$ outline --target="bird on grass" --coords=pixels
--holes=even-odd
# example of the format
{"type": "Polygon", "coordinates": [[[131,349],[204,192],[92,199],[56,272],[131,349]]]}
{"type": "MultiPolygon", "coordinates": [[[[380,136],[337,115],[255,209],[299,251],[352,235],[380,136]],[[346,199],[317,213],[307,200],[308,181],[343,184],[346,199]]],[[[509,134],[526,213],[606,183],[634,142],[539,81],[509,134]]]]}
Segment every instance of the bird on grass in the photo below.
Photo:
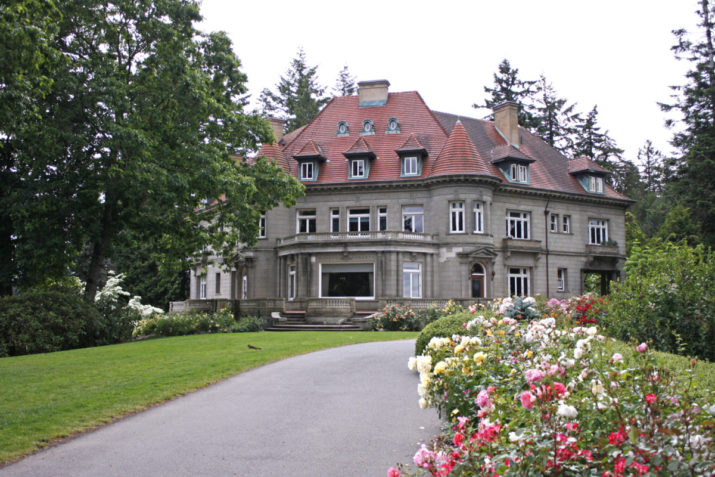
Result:
{"type": "Polygon", "coordinates": [[[260,347],[249,344],[247,345],[249,349],[257,350],[261,350],[262,348],[260,347]]]}

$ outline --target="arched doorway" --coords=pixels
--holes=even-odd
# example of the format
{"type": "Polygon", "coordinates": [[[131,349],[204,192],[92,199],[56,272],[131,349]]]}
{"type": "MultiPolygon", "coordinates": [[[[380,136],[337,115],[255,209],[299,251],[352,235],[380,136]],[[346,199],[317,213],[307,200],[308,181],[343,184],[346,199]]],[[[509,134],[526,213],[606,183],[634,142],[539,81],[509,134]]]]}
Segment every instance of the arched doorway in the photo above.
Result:
{"type": "Polygon", "coordinates": [[[471,272],[471,276],[472,292],[471,294],[472,298],[486,298],[486,276],[484,267],[480,263],[475,263],[472,267],[471,272]]]}

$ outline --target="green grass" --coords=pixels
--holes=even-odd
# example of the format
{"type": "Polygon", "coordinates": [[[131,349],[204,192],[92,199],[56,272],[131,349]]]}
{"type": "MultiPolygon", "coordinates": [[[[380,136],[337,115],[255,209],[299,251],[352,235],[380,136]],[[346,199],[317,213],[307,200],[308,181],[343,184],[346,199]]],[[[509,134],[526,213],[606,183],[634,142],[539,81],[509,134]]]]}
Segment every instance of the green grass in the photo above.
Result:
{"type": "Polygon", "coordinates": [[[415,338],[417,333],[395,332],[284,332],[280,333],[257,333],[215,334],[158,339],[108,346],[0,359],[0,462],[11,461],[61,438],[96,427],[125,415],[199,388],[254,367],[292,356],[331,347],[365,342],[415,338]],[[249,349],[248,344],[261,347],[260,351],[249,349]]]}

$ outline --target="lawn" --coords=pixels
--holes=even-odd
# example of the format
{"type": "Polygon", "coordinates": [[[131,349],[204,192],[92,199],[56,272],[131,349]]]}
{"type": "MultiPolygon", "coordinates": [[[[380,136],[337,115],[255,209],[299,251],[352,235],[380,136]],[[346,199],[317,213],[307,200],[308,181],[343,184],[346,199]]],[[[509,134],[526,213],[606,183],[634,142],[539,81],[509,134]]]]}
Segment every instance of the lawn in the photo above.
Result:
{"type": "Polygon", "coordinates": [[[0,359],[0,463],[18,458],[53,441],[100,425],[252,368],[284,358],[331,347],[374,341],[415,338],[418,333],[398,332],[283,332],[279,333],[248,333],[199,335],[141,341],[117,345],[0,359]],[[248,344],[262,348],[258,350],[250,349],[248,344]]]}

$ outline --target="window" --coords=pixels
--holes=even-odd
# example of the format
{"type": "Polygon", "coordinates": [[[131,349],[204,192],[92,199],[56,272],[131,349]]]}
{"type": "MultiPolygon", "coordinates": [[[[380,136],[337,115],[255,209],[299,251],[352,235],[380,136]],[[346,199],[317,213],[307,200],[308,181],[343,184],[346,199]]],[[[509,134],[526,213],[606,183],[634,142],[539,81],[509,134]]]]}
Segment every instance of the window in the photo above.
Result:
{"type": "Polygon", "coordinates": [[[295,265],[289,266],[288,281],[288,300],[294,300],[296,297],[297,282],[296,281],[296,269],[295,265]]]}
{"type": "Polygon", "coordinates": [[[480,263],[475,263],[472,268],[471,274],[472,286],[472,298],[482,298],[486,297],[486,276],[484,267],[480,263]]]}
{"type": "Polygon", "coordinates": [[[247,299],[248,297],[248,278],[245,274],[242,278],[242,299],[247,299]]]}
{"type": "Polygon", "coordinates": [[[464,218],[464,202],[452,202],[450,205],[450,233],[465,233],[464,218]]]}
{"type": "Polygon", "coordinates": [[[365,163],[365,159],[354,159],[350,161],[350,178],[365,178],[366,176],[365,163]]]}
{"type": "Polygon", "coordinates": [[[529,238],[529,213],[523,212],[509,212],[506,219],[506,234],[508,238],[528,240],[529,238]]]}
{"type": "Polygon", "coordinates": [[[407,206],[402,209],[403,217],[403,231],[419,233],[424,233],[424,225],[423,206],[407,206]]]}
{"type": "Polygon", "coordinates": [[[570,233],[570,216],[564,215],[562,219],[562,232],[567,234],[570,233]]]}
{"type": "Polygon", "coordinates": [[[595,193],[604,193],[604,181],[603,177],[597,176],[589,176],[589,191],[595,193]]]}
{"type": "Polygon", "coordinates": [[[362,208],[360,209],[348,209],[348,232],[365,232],[370,230],[370,208],[362,208]]]}
{"type": "Polygon", "coordinates": [[[221,273],[216,273],[215,276],[215,293],[218,295],[220,295],[221,291],[221,273]]]}
{"type": "Polygon", "coordinates": [[[378,227],[379,231],[386,231],[387,229],[387,208],[385,207],[382,207],[378,208],[378,227]]]}
{"type": "Polygon", "coordinates": [[[337,129],[336,136],[340,137],[343,136],[349,136],[349,127],[347,122],[345,121],[340,121],[338,124],[337,129]]]}
{"type": "Polygon", "coordinates": [[[398,119],[393,117],[388,120],[388,123],[386,131],[387,134],[395,134],[400,132],[400,127],[398,119]]]}
{"type": "Polygon", "coordinates": [[[550,231],[556,233],[560,232],[559,231],[559,215],[557,214],[551,214],[550,219],[550,231]]]}
{"type": "Polygon", "coordinates": [[[366,135],[374,134],[374,126],[372,120],[368,119],[364,119],[362,127],[361,134],[366,135]]]}
{"type": "Polygon", "coordinates": [[[474,233],[484,233],[484,214],[483,212],[484,206],[482,202],[474,202],[473,207],[474,233]]]}
{"type": "Polygon", "coordinates": [[[301,162],[300,167],[300,180],[315,180],[315,164],[311,160],[307,162],[301,162]]]}
{"type": "Polygon", "coordinates": [[[422,298],[421,289],[421,268],[420,264],[405,263],[403,266],[403,296],[410,298],[422,298]]]}
{"type": "Polygon", "coordinates": [[[515,163],[511,165],[511,178],[513,182],[517,182],[526,183],[528,182],[528,166],[523,164],[517,164],[515,163]]]}
{"type": "Polygon", "coordinates": [[[316,233],[316,214],[315,210],[302,210],[297,212],[297,233],[316,233]]]}
{"type": "Polygon", "coordinates": [[[557,291],[566,291],[567,275],[567,270],[564,268],[559,268],[557,271],[557,291]]]}
{"type": "Polygon", "coordinates": [[[201,276],[199,282],[199,298],[202,299],[206,299],[207,297],[207,281],[206,276],[201,276]]]}
{"type": "Polygon", "coordinates": [[[508,287],[510,296],[529,296],[529,268],[508,268],[508,287]]]}
{"type": "Polygon", "coordinates": [[[415,176],[420,175],[419,161],[417,156],[407,156],[403,158],[403,176],[415,176]]]}
{"type": "Polygon", "coordinates": [[[266,238],[266,216],[262,214],[259,220],[259,224],[258,237],[259,239],[266,238]]]}
{"type": "Polygon", "coordinates": [[[339,233],[340,231],[340,210],[338,209],[332,209],[331,212],[331,232],[334,233],[339,233]]]}
{"type": "Polygon", "coordinates": [[[589,244],[594,245],[601,245],[608,241],[608,223],[606,220],[596,219],[590,219],[589,222],[589,244]]]}

